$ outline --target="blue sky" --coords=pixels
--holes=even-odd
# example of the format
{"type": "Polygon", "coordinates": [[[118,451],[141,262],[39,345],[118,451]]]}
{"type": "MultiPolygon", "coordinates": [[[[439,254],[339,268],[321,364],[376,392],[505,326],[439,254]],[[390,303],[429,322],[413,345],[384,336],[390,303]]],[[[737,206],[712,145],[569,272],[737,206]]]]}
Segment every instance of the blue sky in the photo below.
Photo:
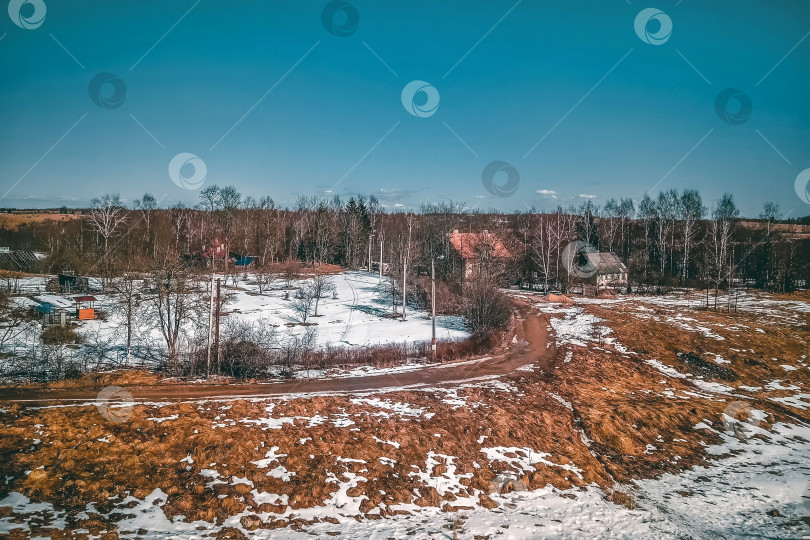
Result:
{"type": "MultiPolygon", "coordinates": [[[[520,210],[578,204],[588,195],[599,205],[612,196],[640,197],[664,188],[700,188],[707,203],[731,191],[745,215],[757,215],[763,200],[773,200],[793,216],[810,214],[810,207],[796,196],[793,180],[810,165],[810,1],[667,1],[641,5],[638,0],[438,2],[351,2],[360,17],[355,32],[345,38],[331,34],[321,22],[325,2],[184,0],[123,2],[41,0],[48,6],[44,22],[36,29],[19,28],[10,17],[0,17],[0,152],[0,206],[31,207],[86,204],[94,196],[113,191],[130,201],[149,190],[165,204],[197,202],[197,191],[181,189],[169,177],[168,164],[178,152],[197,154],[207,166],[205,184],[235,184],[244,194],[273,197],[280,204],[292,204],[299,195],[374,194],[391,209],[444,198],[467,202],[469,207],[520,210]],[[428,81],[441,95],[436,114],[418,118],[404,109],[400,92],[412,80],[428,81]],[[672,20],[673,33],[663,45],[646,44],[634,31],[635,16],[646,7],[657,8],[672,20]],[[490,194],[482,183],[482,169],[494,159],[511,163],[520,173],[516,194],[504,198],[490,194]],[[738,126],[724,122],[715,111],[715,97],[725,88],[740,88],[754,104],[749,119],[738,126]],[[115,74],[127,87],[121,107],[101,109],[90,98],[87,85],[101,72],[115,74]]],[[[33,5],[23,6],[23,16],[31,16],[33,5]]]]}

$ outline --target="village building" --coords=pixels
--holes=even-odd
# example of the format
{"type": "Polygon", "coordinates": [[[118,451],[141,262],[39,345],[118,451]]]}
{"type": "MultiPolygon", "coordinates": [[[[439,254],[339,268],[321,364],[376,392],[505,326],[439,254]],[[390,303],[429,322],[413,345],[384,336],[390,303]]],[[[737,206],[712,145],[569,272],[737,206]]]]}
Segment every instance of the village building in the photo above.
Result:
{"type": "Polygon", "coordinates": [[[45,254],[28,250],[12,250],[8,247],[0,246],[0,270],[18,271],[35,273],[41,271],[42,267],[42,261],[45,257],[45,254]]]}
{"type": "Polygon", "coordinates": [[[63,273],[58,274],[58,291],[64,294],[79,293],[85,293],[90,291],[90,281],[88,277],[75,275],[72,271],[66,271],[63,273]]]}
{"type": "Polygon", "coordinates": [[[466,279],[484,273],[500,273],[503,269],[503,264],[512,255],[498,236],[485,230],[479,233],[461,233],[456,229],[447,235],[450,243],[461,262],[462,276],[466,279]]]}
{"type": "Polygon", "coordinates": [[[616,254],[608,252],[587,252],[583,254],[587,260],[588,266],[596,270],[595,274],[586,281],[591,285],[595,285],[597,289],[613,289],[626,288],[628,281],[628,273],[626,265],[622,262],[616,254]]]}

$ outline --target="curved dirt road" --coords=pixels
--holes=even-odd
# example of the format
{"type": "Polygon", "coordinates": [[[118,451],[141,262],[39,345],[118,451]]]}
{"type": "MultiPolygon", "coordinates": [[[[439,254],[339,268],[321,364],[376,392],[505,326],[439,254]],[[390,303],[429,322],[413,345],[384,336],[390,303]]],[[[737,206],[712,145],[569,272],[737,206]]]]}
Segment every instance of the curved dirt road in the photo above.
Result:
{"type": "MultiPolygon", "coordinates": [[[[188,383],[125,387],[135,401],[177,401],[240,397],[268,397],[300,394],[361,392],[400,387],[412,387],[459,383],[482,378],[507,374],[524,365],[532,363],[545,370],[551,366],[556,352],[554,341],[548,334],[549,322],[547,316],[537,313],[530,303],[515,299],[516,342],[512,342],[506,350],[497,352],[491,356],[399,373],[332,379],[311,379],[298,381],[238,384],[192,384],[188,383]]],[[[90,402],[96,400],[101,387],[89,387],[80,389],[30,389],[0,388],[0,402],[24,402],[28,405],[58,402],[90,402]]]]}

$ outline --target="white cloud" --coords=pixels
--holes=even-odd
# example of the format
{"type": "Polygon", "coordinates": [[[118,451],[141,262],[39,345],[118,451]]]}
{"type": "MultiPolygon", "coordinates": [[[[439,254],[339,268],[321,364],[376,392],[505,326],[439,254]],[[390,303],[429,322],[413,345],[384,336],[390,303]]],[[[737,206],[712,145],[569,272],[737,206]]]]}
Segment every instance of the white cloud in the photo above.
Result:
{"type": "Polygon", "coordinates": [[[536,191],[537,194],[542,196],[542,198],[547,199],[557,199],[557,192],[553,190],[543,189],[541,189],[536,191]]]}
{"type": "Polygon", "coordinates": [[[590,194],[579,194],[578,196],[579,198],[588,199],[595,199],[596,197],[596,195],[590,194]]]}

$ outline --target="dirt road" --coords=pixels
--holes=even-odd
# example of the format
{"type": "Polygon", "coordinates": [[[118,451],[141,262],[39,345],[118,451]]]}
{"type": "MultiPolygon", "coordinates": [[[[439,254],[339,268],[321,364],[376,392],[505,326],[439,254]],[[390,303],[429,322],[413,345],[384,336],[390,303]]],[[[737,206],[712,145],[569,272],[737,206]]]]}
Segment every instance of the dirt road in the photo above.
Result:
{"type": "MultiPolygon", "coordinates": [[[[547,316],[537,313],[527,301],[515,300],[516,335],[506,348],[487,357],[400,373],[332,379],[310,379],[297,381],[217,385],[184,383],[178,384],[167,383],[148,386],[130,386],[125,388],[133,397],[134,401],[180,401],[192,399],[208,399],[236,397],[261,397],[321,393],[351,393],[401,387],[414,387],[431,385],[459,383],[509,373],[526,364],[535,363],[539,368],[548,369],[553,362],[556,350],[554,341],[548,333],[549,323],[547,316]]],[[[29,405],[59,402],[94,401],[102,387],[79,389],[26,389],[6,388],[0,389],[0,402],[24,402],[29,405]]]]}

